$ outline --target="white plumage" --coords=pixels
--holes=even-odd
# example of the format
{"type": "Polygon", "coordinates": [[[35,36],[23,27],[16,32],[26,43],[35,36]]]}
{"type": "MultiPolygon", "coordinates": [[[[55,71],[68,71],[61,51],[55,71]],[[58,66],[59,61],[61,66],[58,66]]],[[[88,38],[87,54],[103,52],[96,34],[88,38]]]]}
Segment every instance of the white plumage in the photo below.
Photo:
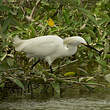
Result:
{"type": "Polygon", "coordinates": [[[50,67],[52,63],[56,58],[67,56],[70,56],[76,53],[77,49],[77,46],[80,44],[86,44],[86,42],[83,38],[78,36],[70,37],[63,39],[56,35],[46,35],[48,36],[43,36],[29,39],[27,40],[23,40],[18,37],[16,37],[14,38],[14,42],[15,50],[17,51],[21,51],[26,52],[28,57],[39,57],[44,58],[48,63],[50,67]]]}

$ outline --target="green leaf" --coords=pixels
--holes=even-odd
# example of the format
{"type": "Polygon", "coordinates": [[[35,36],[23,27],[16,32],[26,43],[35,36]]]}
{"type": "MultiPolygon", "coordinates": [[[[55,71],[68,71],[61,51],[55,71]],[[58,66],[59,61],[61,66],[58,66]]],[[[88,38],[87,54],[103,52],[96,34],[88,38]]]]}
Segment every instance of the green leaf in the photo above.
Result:
{"type": "Polygon", "coordinates": [[[2,28],[2,33],[6,32],[8,27],[11,22],[11,17],[9,16],[4,22],[2,28]]]}
{"type": "Polygon", "coordinates": [[[87,77],[86,81],[88,82],[89,81],[94,79],[94,77],[87,77]]]}
{"type": "Polygon", "coordinates": [[[7,54],[8,53],[3,53],[1,58],[0,59],[1,62],[6,58],[7,54]]]}
{"type": "Polygon", "coordinates": [[[106,54],[105,58],[110,58],[110,54],[106,54]]]}
{"type": "Polygon", "coordinates": [[[85,80],[85,77],[80,77],[79,80],[79,82],[83,82],[81,81],[85,80]]]}
{"type": "Polygon", "coordinates": [[[87,32],[91,37],[92,38],[96,38],[96,36],[94,32],[93,33],[93,29],[92,31],[89,27],[86,27],[80,31],[85,32],[87,32]]]}
{"type": "Polygon", "coordinates": [[[79,80],[79,82],[84,82],[82,81],[87,82],[92,81],[94,78],[95,77],[80,77],[79,80]]]}
{"type": "Polygon", "coordinates": [[[14,63],[14,59],[10,58],[9,59],[8,57],[7,62],[10,67],[12,67],[14,63]]]}
{"type": "Polygon", "coordinates": [[[2,33],[5,33],[7,30],[9,25],[11,24],[21,26],[21,24],[15,19],[10,15],[11,16],[7,16],[9,17],[4,21],[2,28],[1,32],[2,30],[2,33]]]}
{"type": "Polygon", "coordinates": [[[67,10],[64,10],[63,13],[65,21],[67,24],[70,24],[69,13],[67,10]]]}
{"type": "Polygon", "coordinates": [[[81,0],[77,0],[78,4],[78,6],[81,5],[81,0]]]}
{"type": "Polygon", "coordinates": [[[0,0],[0,6],[2,4],[3,0],[0,0]]]}
{"type": "Polygon", "coordinates": [[[96,57],[96,61],[105,68],[107,66],[107,62],[99,57],[96,57]]]}
{"type": "Polygon", "coordinates": [[[85,37],[85,40],[90,44],[92,41],[90,35],[91,34],[87,34],[85,37]]]}
{"type": "Polygon", "coordinates": [[[77,8],[86,16],[96,25],[98,25],[98,24],[95,18],[91,12],[83,8],[77,8]]]}
{"type": "Polygon", "coordinates": [[[10,8],[1,4],[0,5],[0,11],[5,11],[9,12],[10,8]]]}
{"type": "Polygon", "coordinates": [[[48,3],[50,2],[43,1],[41,1],[42,5],[47,6],[51,5],[48,3]]]}
{"type": "Polygon", "coordinates": [[[5,83],[1,83],[0,86],[0,88],[3,88],[5,85],[5,83]]]}
{"type": "Polygon", "coordinates": [[[11,77],[6,78],[9,79],[21,88],[24,89],[24,87],[23,83],[19,80],[15,78],[11,77]]]}
{"type": "Polygon", "coordinates": [[[23,25],[21,25],[21,23],[13,17],[11,19],[11,24],[16,25],[20,27],[23,27],[23,25]]]}
{"type": "Polygon", "coordinates": [[[68,72],[63,75],[65,76],[72,76],[76,74],[75,72],[68,72]]]}
{"type": "Polygon", "coordinates": [[[36,35],[36,31],[33,25],[31,25],[29,26],[30,30],[29,28],[30,32],[30,37],[35,36],[36,35]]]}

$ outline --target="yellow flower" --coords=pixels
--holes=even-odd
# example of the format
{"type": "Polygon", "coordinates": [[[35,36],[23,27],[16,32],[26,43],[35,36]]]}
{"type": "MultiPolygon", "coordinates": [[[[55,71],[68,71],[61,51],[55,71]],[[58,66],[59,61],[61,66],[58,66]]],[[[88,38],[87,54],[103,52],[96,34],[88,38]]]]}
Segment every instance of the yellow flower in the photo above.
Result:
{"type": "Polygon", "coordinates": [[[52,27],[56,24],[54,22],[50,17],[47,22],[50,27],[52,27]]]}

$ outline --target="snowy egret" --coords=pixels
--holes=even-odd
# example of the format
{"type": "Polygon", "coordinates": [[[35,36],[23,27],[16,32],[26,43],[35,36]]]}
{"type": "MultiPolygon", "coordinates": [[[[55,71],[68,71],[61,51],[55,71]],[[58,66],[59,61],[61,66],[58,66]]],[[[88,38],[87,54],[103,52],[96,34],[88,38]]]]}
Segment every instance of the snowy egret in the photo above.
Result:
{"type": "Polygon", "coordinates": [[[85,40],[81,37],[77,36],[70,37],[63,39],[56,35],[46,35],[48,36],[44,36],[33,38],[26,40],[24,40],[20,39],[17,35],[14,39],[14,44],[16,52],[17,51],[21,51],[26,52],[28,57],[38,57],[39,59],[33,66],[32,64],[32,68],[39,62],[41,58],[43,58],[48,62],[50,69],[51,72],[53,72],[52,70],[52,66],[51,66],[53,61],[58,58],[61,57],[70,56],[74,55],[77,51],[77,47],[79,44],[83,44],[85,45],[87,44],[85,40]]]}

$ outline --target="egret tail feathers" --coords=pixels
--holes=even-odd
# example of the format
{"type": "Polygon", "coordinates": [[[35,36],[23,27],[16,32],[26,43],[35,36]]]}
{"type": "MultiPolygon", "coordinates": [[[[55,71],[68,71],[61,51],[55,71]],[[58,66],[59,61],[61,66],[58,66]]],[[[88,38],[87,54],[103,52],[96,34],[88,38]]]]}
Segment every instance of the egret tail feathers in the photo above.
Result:
{"type": "Polygon", "coordinates": [[[21,40],[17,35],[13,40],[14,46],[16,51],[21,51],[21,46],[23,42],[23,40],[21,40]]]}

